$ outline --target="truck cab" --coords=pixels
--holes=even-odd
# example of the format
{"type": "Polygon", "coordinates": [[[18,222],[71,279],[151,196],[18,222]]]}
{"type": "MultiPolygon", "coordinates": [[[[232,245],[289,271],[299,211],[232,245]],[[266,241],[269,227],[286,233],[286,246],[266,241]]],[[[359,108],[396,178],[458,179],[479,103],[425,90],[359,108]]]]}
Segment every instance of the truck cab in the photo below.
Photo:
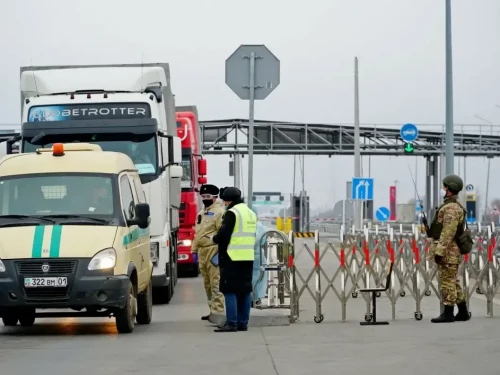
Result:
{"type": "Polygon", "coordinates": [[[150,255],[149,209],[136,167],[130,158],[122,153],[105,152],[97,145],[81,143],[63,144],[57,143],[49,148],[41,148],[32,153],[8,155],[0,160],[0,314],[5,326],[15,326],[18,322],[23,326],[34,325],[38,309],[63,309],[55,313],[42,313],[44,317],[79,316],[114,316],[118,333],[132,333],[135,323],[148,324],[152,321],[152,280],[153,266],[150,255]]]}
{"type": "Polygon", "coordinates": [[[173,295],[177,277],[179,214],[181,195],[181,142],[176,133],[175,114],[175,104],[170,84],[169,64],[150,64],[28,67],[21,68],[21,88],[22,122],[19,144],[20,153],[33,152],[38,148],[50,147],[56,143],[74,143],[81,142],[99,145],[103,150],[123,153],[131,158],[138,172],[141,183],[151,210],[151,222],[150,229],[151,243],[150,254],[154,266],[153,283],[156,302],[168,303],[173,295]]]}
{"type": "Polygon", "coordinates": [[[178,249],[179,254],[178,259],[179,270],[190,276],[196,277],[199,273],[199,267],[196,259],[193,255],[191,251],[192,240],[194,240],[196,219],[198,212],[202,207],[200,198],[198,193],[202,184],[207,183],[207,165],[200,152],[199,131],[196,116],[197,111],[195,106],[187,107],[176,107],[177,134],[181,140],[182,152],[182,159],[183,175],[181,185],[182,190],[181,199],[180,222],[178,249]]]}

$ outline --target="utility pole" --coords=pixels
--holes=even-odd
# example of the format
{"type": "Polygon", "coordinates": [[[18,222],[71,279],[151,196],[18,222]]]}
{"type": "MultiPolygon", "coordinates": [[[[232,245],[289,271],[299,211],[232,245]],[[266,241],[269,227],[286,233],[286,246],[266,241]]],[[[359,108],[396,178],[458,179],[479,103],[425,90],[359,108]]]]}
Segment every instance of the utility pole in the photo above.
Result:
{"type": "MultiPolygon", "coordinates": [[[[359,103],[359,89],[358,66],[358,59],[359,58],[355,57],[354,64],[354,177],[361,177],[360,168],[360,136],[359,103]]],[[[360,200],[354,200],[354,224],[356,229],[361,229],[361,210],[362,206],[360,200]]]]}
{"type": "Polygon", "coordinates": [[[249,87],[249,133],[248,140],[249,144],[248,153],[248,188],[247,192],[248,196],[248,200],[247,205],[251,210],[253,203],[253,169],[254,147],[254,117],[255,87],[255,62],[256,56],[254,52],[250,52],[250,58],[249,87]]]}
{"type": "Polygon", "coordinates": [[[446,84],[446,132],[445,141],[446,147],[445,151],[446,165],[446,175],[453,174],[454,170],[454,134],[453,111],[453,81],[452,58],[452,36],[451,13],[451,0],[445,0],[446,8],[446,84]]]}
{"type": "MultiPolygon", "coordinates": [[[[490,173],[491,157],[487,156],[488,164],[487,168],[486,189],[485,199],[484,214],[487,215],[488,208],[489,190],[490,173]]],[[[490,124],[490,130],[492,136],[493,134],[493,123],[490,121],[476,114],[475,113],[474,117],[486,123],[490,124]]]]}

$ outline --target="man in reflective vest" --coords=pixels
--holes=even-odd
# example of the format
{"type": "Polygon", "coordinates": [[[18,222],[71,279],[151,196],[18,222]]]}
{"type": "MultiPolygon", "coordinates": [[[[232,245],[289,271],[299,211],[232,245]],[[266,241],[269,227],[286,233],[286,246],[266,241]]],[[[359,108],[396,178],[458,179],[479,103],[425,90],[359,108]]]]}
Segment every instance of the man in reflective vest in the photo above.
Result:
{"type": "Polygon", "coordinates": [[[224,294],[226,311],[226,323],[218,327],[214,332],[226,332],[247,331],[252,300],[252,284],[254,253],[254,248],[256,240],[257,222],[257,215],[243,202],[240,190],[234,187],[228,187],[222,190],[220,196],[227,208],[221,227],[216,235],[212,237],[212,241],[218,245],[219,253],[220,279],[220,291],[224,294]]]}

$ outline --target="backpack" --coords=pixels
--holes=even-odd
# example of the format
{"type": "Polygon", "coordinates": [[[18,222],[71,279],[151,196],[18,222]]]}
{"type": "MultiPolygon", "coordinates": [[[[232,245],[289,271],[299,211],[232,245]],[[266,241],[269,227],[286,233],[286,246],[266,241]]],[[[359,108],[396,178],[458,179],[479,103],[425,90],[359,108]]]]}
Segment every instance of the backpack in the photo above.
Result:
{"type": "Polygon", "coordinates": [[[461,255],[469,254],[472,250],[474,242],[470,231],[467,225],[467,213],[464,209],[464,219],[457,229],[455,236],[455,240],[460,251],[461,255]]]}

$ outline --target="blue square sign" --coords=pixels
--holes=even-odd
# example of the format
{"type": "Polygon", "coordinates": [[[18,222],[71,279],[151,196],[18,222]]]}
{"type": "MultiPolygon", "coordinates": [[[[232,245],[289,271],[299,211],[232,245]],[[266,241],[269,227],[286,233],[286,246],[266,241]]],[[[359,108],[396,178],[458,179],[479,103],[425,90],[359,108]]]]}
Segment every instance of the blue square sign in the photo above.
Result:
{"type": "Polygon", "coordinates": [[[374,178],[352,178],[352,187],[351,200],[373,200],[374,184],[374,178]]]}

